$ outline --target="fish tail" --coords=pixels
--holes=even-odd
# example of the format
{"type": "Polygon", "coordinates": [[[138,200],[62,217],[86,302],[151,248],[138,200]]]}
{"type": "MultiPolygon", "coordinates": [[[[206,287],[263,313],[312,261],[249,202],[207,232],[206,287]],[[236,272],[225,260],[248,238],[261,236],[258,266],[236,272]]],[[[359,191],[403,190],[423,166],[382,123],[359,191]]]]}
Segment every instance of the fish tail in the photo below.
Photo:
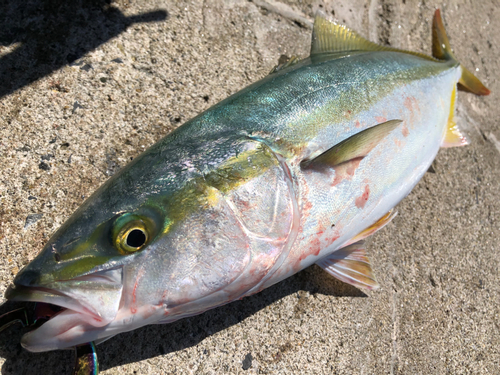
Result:
{"type": "MultiPolygon", "coordinates": [[[[458,62],[452,51],[443,23],[439,8],[437,9],[434,15],[432,33],[432,53],[433,57],[442,60],[454,61],[458,62]]],[[[483,83],[468,70],[460,64],[462,70],[462,74],[458,82],[458,89],[464,91],[470,92],[479,95],[490,95],[490,90],[483,85],[483,83]]]]}

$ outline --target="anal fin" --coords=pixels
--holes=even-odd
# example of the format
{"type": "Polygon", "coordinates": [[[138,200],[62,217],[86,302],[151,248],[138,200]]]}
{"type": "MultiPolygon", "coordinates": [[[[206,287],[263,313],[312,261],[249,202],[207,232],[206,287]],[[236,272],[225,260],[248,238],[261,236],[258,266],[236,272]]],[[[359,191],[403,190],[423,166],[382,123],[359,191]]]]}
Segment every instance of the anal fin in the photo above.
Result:
{"type": "Polygon", "coordinates": [[[364,241],[360,241],[351,245],[338,250],[315,263],[336,278],[342,281],[358,288],[362,288],[372,290],[379,288],[379,285],[374,276],[370,262],[366,254],[364,241]]]}

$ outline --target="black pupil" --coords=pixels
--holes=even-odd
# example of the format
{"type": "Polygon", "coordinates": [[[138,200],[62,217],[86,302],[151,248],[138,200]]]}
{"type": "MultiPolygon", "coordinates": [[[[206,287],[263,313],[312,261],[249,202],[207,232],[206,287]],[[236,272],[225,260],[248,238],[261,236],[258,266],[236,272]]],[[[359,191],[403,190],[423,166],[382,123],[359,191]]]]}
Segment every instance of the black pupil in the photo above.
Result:
{"type": "Polygon", "coordinates": [[[128,234],[126,242],[129,247],[137,248],[140,247],[145,244],[146,240],[146,237],[144,232],[143,231],[138,229],[134,229],[128,234]]]}

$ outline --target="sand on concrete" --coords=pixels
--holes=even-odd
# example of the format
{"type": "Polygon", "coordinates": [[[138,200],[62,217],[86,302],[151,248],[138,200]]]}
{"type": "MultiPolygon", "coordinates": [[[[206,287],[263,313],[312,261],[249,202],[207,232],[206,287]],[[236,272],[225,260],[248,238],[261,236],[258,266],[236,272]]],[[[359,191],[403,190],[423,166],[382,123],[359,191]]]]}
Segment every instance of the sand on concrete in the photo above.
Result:
{"type": "MultiPolygon", "coordinates": [[[[381,289],[367,294],[332,278],[315,265],[259,294],[197,316],[166,325],[145,327],[113,338],[97,347],[102,374],[495,374],[500,367],[499,308],[500,168],[499,85],[500,57],[500,3],[496,0],[474,1],[358,0],[322,1],[267,0],[183,1],[137,0],[64,2],[33,0],[6,5],[0,30],[0,290],[2,294],[17,272],[32,259],[57,228],[102,183],[128,161],[187,120],[268,73],[282,55],[307,57],[313,17],[318,8],[374,41],[428,54],[431,46],[431,21],[435,9],[440,6],[450,40],[458,59],[493,91],[488,98],[459,92],[457,121],[472,143],[464,148],[441,149],[432,169],[397,208],[399,216],[369,241],[368,248],[381,289]]],[[[22,329],[12,328],[0,335],[1,374],[70,373],[73,363],[72,351],[31,354],[19,346],[22,329]]]]}

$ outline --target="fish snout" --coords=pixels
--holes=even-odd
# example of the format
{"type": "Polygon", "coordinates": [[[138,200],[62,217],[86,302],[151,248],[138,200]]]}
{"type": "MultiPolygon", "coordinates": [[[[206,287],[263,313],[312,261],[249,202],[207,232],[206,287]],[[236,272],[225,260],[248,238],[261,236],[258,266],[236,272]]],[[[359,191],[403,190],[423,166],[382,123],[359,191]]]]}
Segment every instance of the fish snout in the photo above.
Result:
{"type": "Polygon", "coordinates": [[[40,271],[25,268],[19,272],[16,276],[13,282],[15,286],[24,286],[28,287],[35,286],[40,284],[41,276],[41,275],[40,271]]]}

